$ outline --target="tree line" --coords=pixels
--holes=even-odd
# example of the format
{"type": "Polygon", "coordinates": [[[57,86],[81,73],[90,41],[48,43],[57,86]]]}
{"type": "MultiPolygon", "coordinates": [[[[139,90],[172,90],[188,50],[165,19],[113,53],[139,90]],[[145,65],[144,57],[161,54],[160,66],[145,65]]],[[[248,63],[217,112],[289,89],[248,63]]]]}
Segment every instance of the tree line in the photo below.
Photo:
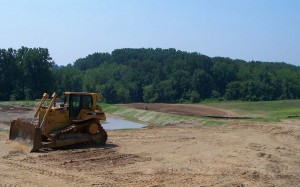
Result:
{"type": "Polygon", "coordinates": [[[24,100],[22,99],[30,100],[41,97],[43,93],[55,89],[55,78],[51,69],[54,64],[47,48],[32,48],[22,47],[17,50],[11,48],[7,49],[0,49],[0,100],[24,100]]]}
{"type": "Polygon", "coordinates": [[[289,99],[298,99],[300,95],[300,67],[284,63],[236,60],[222,57],[209,57],[195,52],[191,53],[172,49],[143,49],[117,49],[110,53],[94,53],[65,66],[58,66],[53,63],[47,49],[37,48],[31,49],[23,47],[19,50],[7,49],[1,50],[0,59],[1,84],[0,99],[27,99],[40,98],[42,92],[56,90],[60,95],[64,91],[76,91],[101,92],[106,102],[113,103],[146,102],[156,102],[179,103],[187,102],[196,103],[206,99],[259,101],[264,100],[289,99]],[[16,74],[22,77],[16,78],[16,74]],[[6,67],[8,71],[4,71],[6,67]]]}

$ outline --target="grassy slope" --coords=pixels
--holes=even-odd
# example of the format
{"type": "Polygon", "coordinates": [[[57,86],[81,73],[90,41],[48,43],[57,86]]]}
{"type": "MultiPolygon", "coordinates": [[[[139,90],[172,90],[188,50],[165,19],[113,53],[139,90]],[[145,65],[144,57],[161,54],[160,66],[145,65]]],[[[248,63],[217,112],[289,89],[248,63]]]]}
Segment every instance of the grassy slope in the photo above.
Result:
{"type": "Polygon", "coordinates": [[[135,121],[148,124],[150,125],[159,126],[169,125],[176,124],[180,123],[184,121],[186,122],[191,121],[193,121],[194,125],[196,121],[199,125],[210,126],[227,124],[226,120],[220,119],[213,119],[205,117],[195,116],[184,116],[158,112],[153,111],[141,110],[130,108],[124,106],[120,106],[112,105],[104,103],[101,103],[103,110],[107,113],[118,116],[131,121],[135,121]]]}
{"type": "Polygon", "coordinates": [[[186,116],[182,116],[157,112],[151,111],[134,109],[122,106],[119,106],[107,104],[102,103],[101,106],[106,113],[112,114],[127,119],[127,120],[136,121],[142,122],[153,125],[167,125],[171,124],[180,123],[191,118],[191,117],[186,116]]]}
{"type": "Polygon", "coordinates": [[[212,107],[219,108],[227,110],[231,110],[241,115],[249,115],[256,116],[254,115],[261,116],[262,117],[258,118],[257,118],[253,120],[264,121],[280,121],[281,119],[285,119],[293,117],[293,118],[300,117],[300,100],[282,100],[278,101],[274,101],[252,102],[233,101],[217,102],[211,102],[203,103],[206,105],[212,107]]]}

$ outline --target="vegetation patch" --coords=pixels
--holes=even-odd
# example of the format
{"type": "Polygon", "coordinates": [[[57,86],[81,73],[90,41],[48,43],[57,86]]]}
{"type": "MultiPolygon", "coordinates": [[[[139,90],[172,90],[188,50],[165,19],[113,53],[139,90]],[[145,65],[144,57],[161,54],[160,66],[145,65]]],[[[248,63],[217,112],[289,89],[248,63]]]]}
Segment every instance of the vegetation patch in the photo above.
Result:
{"type": "Polygon", "coordinates": [[[101,104],[102,107],[105,112],[111,114],[116,115],[129,120],[143,122],[152,125],[159,125],[161,126],[175,124],[180,123],[186,120],[192,118],[187,116],[182,116],[164,113],[151,111],[134,109],[122,106],[118,106],[106,104],[101,104]]]}
{"type": "Polygon", "coordinates": [[[248,116],[253,118],[247,120],[262,121],[279,121],[282,119],[286,119],[288,118],[300,116],[300,100],[279,100],[277,101],[268,101],[252,102],[234,101],[212,102],[205,102],[204,104],[211,107],[214,107],[222,109],[234,111],[234,112],[239,114],[242,116],[248,116]]]}
{"type": "Polygon", "coordinates": [[[25,100],[21,101],[4,101],[0,102],[0,106],[27,106],[32,107],[36,106],[39,102],[40,101],[34,101],[25,100]]]}
{"type": "Polygon", "coordinates": [[[215,126],[228,124],[226,122],[222,121],[208,120],[209,121],[204,121],[202,124],[205,126],[215,126]]]}

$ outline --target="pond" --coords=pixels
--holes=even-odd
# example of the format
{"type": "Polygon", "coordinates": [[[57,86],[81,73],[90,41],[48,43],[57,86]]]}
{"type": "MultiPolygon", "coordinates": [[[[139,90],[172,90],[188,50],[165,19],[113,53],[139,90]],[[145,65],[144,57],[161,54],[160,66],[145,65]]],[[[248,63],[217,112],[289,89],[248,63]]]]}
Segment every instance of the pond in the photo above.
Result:
{"type": "Polygon", "coordinates": [[[113,118],[109,117],[111,118],[107,118],[106,123],[102,125],[105,130],[109,130],[126,129],[136,129],[145,127],[145,125],[140,123],[137,123],[121,119],[122,118],[113,118]]]}

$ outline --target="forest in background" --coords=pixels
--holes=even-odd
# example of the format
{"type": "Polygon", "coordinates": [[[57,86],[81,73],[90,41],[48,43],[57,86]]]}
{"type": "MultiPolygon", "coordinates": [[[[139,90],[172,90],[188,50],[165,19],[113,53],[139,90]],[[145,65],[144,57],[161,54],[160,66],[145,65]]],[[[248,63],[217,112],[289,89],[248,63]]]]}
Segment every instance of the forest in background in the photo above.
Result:
{"type": "Polygon", "coordinates": [[[219,57],[211,57],[195,52],[191,53],[173,49],[148,48],[130,49],[117,49],[110,53],[94,53],[65,66],[59,66],[55,64],[46,48],[31,48],[23,47],[17,50],[13,49],[0,49],[0,100],[17,100],[41,98],[43,92],[50,92],[56,91],[60,96],[63,91],[76,91],[101,92],[106,102],[113,103],[147,102],[178,103],[197,103],[205,99],[259,101],[285,99],[300,99],[300,67],[285,63],[271,62],[249,61],[219,57]]]}
{"type": "Polygon", "coordinates": [[[0,49],[0,100],[32,100],[37,98],[41,98],[43,93],[45,92],[54,90],[56,88],[55,83],[55,79],[53,71],[54,62],[50,56],[48,49],[44,48],[32,48],[22,47],[18,50],[10,48],[6,50],[7,49],[0,49]]]}

